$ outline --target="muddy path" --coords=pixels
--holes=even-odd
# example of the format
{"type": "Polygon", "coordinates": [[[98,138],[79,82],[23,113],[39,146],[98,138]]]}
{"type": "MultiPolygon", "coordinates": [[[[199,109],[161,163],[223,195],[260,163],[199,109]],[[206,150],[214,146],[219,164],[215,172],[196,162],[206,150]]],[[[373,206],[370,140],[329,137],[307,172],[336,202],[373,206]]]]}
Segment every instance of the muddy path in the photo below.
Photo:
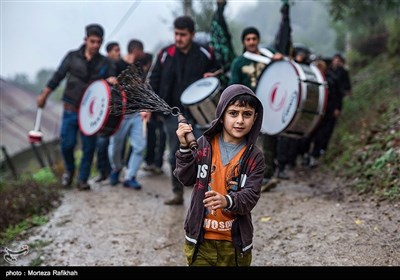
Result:
{"type": "MultiPolygon", "coordinates": [[[[252,266],[400,266],[400,204],[376,200],[350,193],[340,180],[328,177],[319,171],[299,168],[290,174],[297,179],[282,181],[275,189],[263,194],[259,202],[253,211],[255,237],[252,266]]],[[[162,201],[171,195],[170,178],[166,175],[154,175],[140,171],[140,180],[143,184],[142,190],[138,191],[119,186],[111,188],[108,182],[95,185],[90,193],[73,190],[65,191],[62,203],[49,217],[49,223],[32,230],[24,238],[13,245],[29,244],[31,249],[28,255],[20,258],[17,265],[23,266],[35,263],[45,266],[186,266],[182,250],[182,243],[184,239],[183,224],[192,189],[185,189],[185,206],[165,206],[162,201]]],[[[169,174],[166,167],[164,173],[169,174]]]]}

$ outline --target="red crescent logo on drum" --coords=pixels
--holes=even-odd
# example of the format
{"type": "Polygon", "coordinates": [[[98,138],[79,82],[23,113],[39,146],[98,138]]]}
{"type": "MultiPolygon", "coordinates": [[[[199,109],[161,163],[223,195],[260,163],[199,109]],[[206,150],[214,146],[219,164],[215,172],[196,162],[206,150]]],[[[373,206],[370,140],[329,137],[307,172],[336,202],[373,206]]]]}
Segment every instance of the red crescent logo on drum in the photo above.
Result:
{"type": "Polygon", "coordinates": [[[284,95],[281,97],[279,96],[278,91],[279,86],[279,82],[272,86],[272,88],[270,92],[270,100],[269,104],[272,110],[277,111],[281,110],[285,102],[287,94],[287,92],[285,89],[284,95]]]}
{"type": "Polygon", "coordinates": [[[94,109],[95,99],[93,99],[90,101],[89,108],[89,114],[91,117],[94,113],[94,109]]]}

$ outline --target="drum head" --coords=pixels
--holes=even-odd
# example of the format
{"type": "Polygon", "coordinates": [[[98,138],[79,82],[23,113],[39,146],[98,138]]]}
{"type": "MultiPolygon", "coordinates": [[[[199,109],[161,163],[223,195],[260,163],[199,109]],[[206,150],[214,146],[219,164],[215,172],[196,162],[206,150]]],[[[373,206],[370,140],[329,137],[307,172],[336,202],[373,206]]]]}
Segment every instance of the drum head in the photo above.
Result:
{"type": "Polygon", "coordinates": [[[181,103],[184,105],[191,105],[196,104],[206,99],[207,98],[216,91],[217,91],[220,85],[218,78],[214,77],[208,77],[199,80],[193,83],[188,87],[185,89],[181,96],[181,103]]]}
{"type": "Polygon", "coordinates": [[[299,101],[299,77],[293,64],[287,61],[277,61],[269,65],[261,76],[257,85],[256,94],[262,103],[264,108],[262,128],[261,127],[261,132],[271,135],[277,134],[283,131],[290,123],[296,113],[299,101]]]}
{"type": "Polygon", "coordinates": [[[102,80],[98,80],[89,85],[84,94],[80,105],[79,112],[79,122],[80,130],[86,135],[90,136],[95,134],[101,130],[107,121],[110,113],[111,95],[111,90],[109,86],[106,81],[102,80]]]}

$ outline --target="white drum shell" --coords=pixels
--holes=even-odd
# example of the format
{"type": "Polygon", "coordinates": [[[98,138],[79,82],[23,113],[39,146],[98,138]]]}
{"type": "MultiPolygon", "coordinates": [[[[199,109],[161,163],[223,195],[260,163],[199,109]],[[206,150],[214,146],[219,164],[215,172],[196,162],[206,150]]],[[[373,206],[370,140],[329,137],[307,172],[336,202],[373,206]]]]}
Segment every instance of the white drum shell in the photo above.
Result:
{"type": "Polygon", "coordinates": [[[271,135],[281,134],[294,137],[300,137],[309,135],[316,127],[320,121],[325,111],[327,96],[326,82],[318,68],[313,65],[301,64],[291,61],[277,61],[269,65],[261,76],[257,87],[256,94],[261,101],[264,107],[264,114],[261,132],[271,135]]]}
{"type": "Polygon", "coordinates": [[[123,118],[123,114],[115,114],[113,108],[114,107],[119,107],[123,106],[124,98],[124,94],[112,87],[104,80],[97,80],[90,84],[86,90],[82,98],[79,109],[78,118],[79,126],[82,133],[88,136],[98,134],[104,136],[111,136],[118,128],[123,118]]]}
{"type": "Polygon", "coordinates": [[[199,80],[193,83],[182,93],[181,98],[181,102],[183,106],[189,110],[197,125],[201,128],[207,128],[215,117],[215,113],[220,96],[220,84],[219,80],[215,77],[208,77],[199,80]]]}

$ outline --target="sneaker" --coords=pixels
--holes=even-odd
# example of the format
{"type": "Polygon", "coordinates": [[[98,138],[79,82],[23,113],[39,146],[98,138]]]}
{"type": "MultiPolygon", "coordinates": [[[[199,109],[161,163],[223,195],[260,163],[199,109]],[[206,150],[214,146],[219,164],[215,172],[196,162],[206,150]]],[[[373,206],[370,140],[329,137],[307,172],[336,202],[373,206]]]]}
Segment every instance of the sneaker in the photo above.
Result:
{"type": "Polygon", "coordinates": [[[280,179],[286,180],[290,179],[290,176],[284,171],[279,171],[277,177],[280,179]]]}
{"type": "Polygon", "coordinates": [[[183,203],[183,193],[174,193],[174,194],[173,198],[169,199],[165,201],[164,202],[165,205],[182,205],[183,203]]]}
{"type": "Polygon", "coordinates": [[[77,186],[78,190],[85,191],[85,190],[89,190],[91,189],[89,183],[88,185],[87,181],[78,181],[77,186]]]}
{"type": "Polygon", "coordinates": [[[67,187],[71,185],[73,180],[74,172],[70,172],[66,171],[62,176],[61,181],[61,183],[63,187],[67,187]]]}
{"type": "Polygon", "coordinates": [[[278,185],[279,182],[280,181],[275,178],[264,178],[262,183],[261,192],[267,192],[274,188],[278,185]]]}
{"type": "Polygon", "coordinates": [[[123,184],[124,187],[127,187],[132,188],[136,190],[140,190],[142,187],[137,181],[135,178],[133,178],[129,180],[125,180],[123,184]]]}
{"type": "Polygon", "coordinates": [[[112,186],[116,186],[119,182],[119,177],[120,171],[112,171],[110,174],[109,178],[110,182],[111,187],[112,186]]]}

